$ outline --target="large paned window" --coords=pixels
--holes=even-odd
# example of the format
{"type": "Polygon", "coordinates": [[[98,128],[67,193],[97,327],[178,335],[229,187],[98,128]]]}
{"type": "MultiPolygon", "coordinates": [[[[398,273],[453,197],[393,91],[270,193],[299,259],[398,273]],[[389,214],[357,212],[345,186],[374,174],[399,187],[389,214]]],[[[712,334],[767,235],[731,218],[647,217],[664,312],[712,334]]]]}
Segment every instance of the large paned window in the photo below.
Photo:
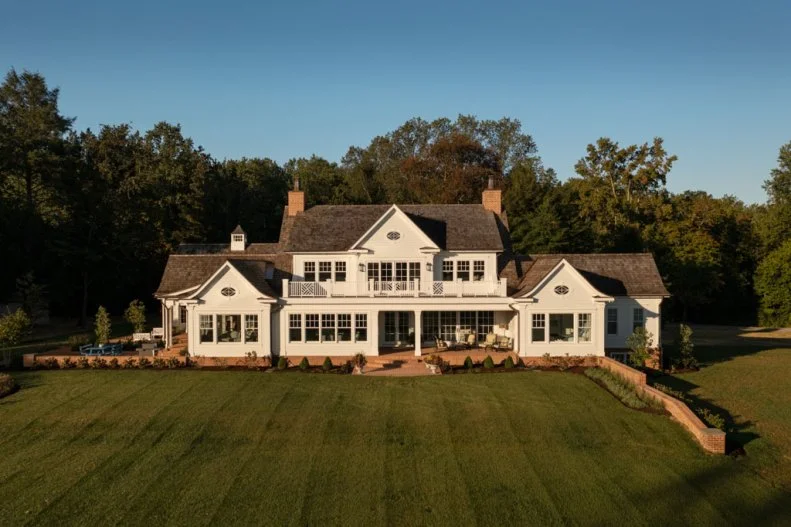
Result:
{"type": "Polygon", "coordinates": [[[470,281],[470,261],[457,261],[456,263],[457,267],[457,271],[456,276],[458,280],[465,281],[470,281]]]}
{"type": "Polygon", "coordinates": [[[633,331],[640,327],[645,327],[645,313],[643,308],[633,308],[633,331]]]}
{"type": "Polygon", "coordinates": [[[395,262],[395,282],[407,282],[407,262],[395,262]]]}
{"type": "Polygon", "coordinates": [[[346,282],[346,262],[342,261],[336,261],[334,265],[335,265],[335,282],[346,282]]]}
{"type": "Polygon", "coordinates": [[[372,262],[367,264],[367,276],[368,280],[379,281],[379,262],[372,262]]]}
{"type": "Polygon", "coordinates": [[[289,342],[300,342],[302,339],[302,314],[289,314],[289,342]]]}
{"type": "Polygon", "coordinates": [[[416,281],[420,280],[420,262],[409,262],[409,281],[416,281]]]}
{"type": "Polygon", "coordinates": [[[321,314],[321,342],[336,342],[336,337],[335,314],[321,314]]]}
{"type": "Polygon", "coordinates": [[[440,313],[440,338],[446,341],[455,341],[456,337],[456,323],[457,313],[454,311],[444,311],[440,313]]]}
{"type": "Polygon", "coordinates": [[[618,312],[617,308],[607,308],[607,335],[618,335],[618,312]]]}
{"type": "Polygon", "coordinates": [[[244,316],[245,320],[245,342],[258,342],[258,315],[254,314],[247,314],[244,316]]]}
{"type": "Polygon", "coordinates": [[[338,314],[337,319],[338,325],[337,334],[337,338],[339,342],[350,341],[352,340],[352,323],[351,314],[338,314]]]}
{"type": "Polygon", "coordinates": [[[439,312],[431,311],[431,312],[422,312],[422,341],[424,342],[431,341],[439,336],[440,333],[439,328],[439,312]]]}
{"type": "Polygon", "coordinates": [[[444,260],[442,263],[442,281],[454,281],[454,262],[451,260],[444,260]]]}
{"type": "Polygon", "coordinates": [[[319,270],[318,279],[320,282],[332,280],[332,262],[319,262],[319,270]]]}
{"type": "Polygon", "coordinates": [[[485,341],[486,335],[493,332],[494,324],[494,311],[482,311],[477,313],[477,332],[478,340],[481,342],[485,341]]]}
{"type": "Polygon", "coordinates": [[[465,330],[474,331],[476,328],[476,312],[472,311],[461,311],[459,317],[459,330],[465,330]]]}
{"type": "Polygon", "coordinates": [[[473,262],[473,281],[483,281],[485,276],[485,261],[481,260],[477,260],[473,262]]]}
{"type": "Polygon", "coordinates": [[[207,315],[201,314],[199,317],[199,323],[200,343],[213,342],[214,338],[213,325],[212,315],[207,315]]]}
{"type": "Polygon", "coordinates": [[[305,314],[305,342],[315,342],[319,341],[319,327],[320,327],[318,314],[305,314]]]}
{"type": "Polygon", "coordinates": [[[316,262],[304,262],[304,281],[312,282],[316,281],[316,262]]]}
{"type": "Polygon", "coordinates": [[[555,313],[549,315],[550,337],[550,342],[574,342],[574,314],[567,313],[553,314],[555,313]]]}
{"type": "Polygon", "coordinates": [[[384,329],[384,342],[395,342],[396,338],[396,314],[393,312],[385,312],[384,329]]]}
{"type": "Polygon", "coordinates": [[[216,314],[217,342],[225,343],[232,342],[234,343],[241,342],[241,316],[237,314],[216,314]]]}
{"type": "Polygon", "coordinates": [[[578,320],[577,324],[578,338],[578,342],[591,342],[591,319],[592,315],[589,313],[577,313],[578,320]]]}
{"type": "Polygon", "coordinates": [[[540,314],[532,314],[532,323],[531,340],[534,342],[546,342],[546,315],[542,313],[540,314]]]}
{"type": "Polygon", "coordinates": [[[361,342],[367,341],[367,314],[355,314],[355,341],[361,342]]]}
{"type": "Polygon", "coordinates": [[[389,282],[393,280],[393,262],[381,262],[381,275],[380,280],[384,282],[389,282]]]}

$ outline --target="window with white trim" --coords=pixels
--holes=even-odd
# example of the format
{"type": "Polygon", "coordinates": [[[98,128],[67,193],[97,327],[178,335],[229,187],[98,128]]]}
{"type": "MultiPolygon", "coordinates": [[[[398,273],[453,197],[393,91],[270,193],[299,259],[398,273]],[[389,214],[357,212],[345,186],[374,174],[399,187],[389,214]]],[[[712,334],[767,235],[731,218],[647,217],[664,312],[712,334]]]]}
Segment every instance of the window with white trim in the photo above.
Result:
{"type": "Polygon", "coordinates": [[[316,262],[304,262],[304,281],[311,282],[316,282],[316,262]]]}
{"type": "Polygon", "coordinates": [[[485,261],[481,260],[477,260],[473,262],[473,281],[483,281],[485,276],[485,261]]]}
{"type": "Polygon", "coordinates": [[[321,342],[336,342],[336,328],[335,324],[336,318],[335,314],[321,314],[321,342]]]}
{"type": "Polygon", "coordinates": [[[241,328],[241,315],[237,314],[215,314],[216,321],[217,339],[217,343],[237,343],[241,342],[241,337],[242,333],[241,328]]]}
{"type": "Polygon", "coordinates": [[[360,314],[355,314],[355,342],[362,342],[367,341],[367,314],[364,313],[360,314]]]}
{"type": "Polygon", "coordinates": [[[422,332],[422,341],[425,342],[432,341],[438,337],[440,333],[439,328],[439,312],[435,311],[424,311],[422,314],[422,322],[421,326],[422,332]]]}
{"type": "Polygon", "coordinates": [[[214,338],[213,325],[213,315],[209,315],[201,314],[199,317],[199,323],[200,343],[213,342],[214,338]]]}
{"type": "Polygon", "coordinates": [[[235,242],[244,242],[244,235],[242,234],[232,234],[232,241],[235,242]]]}
{"type": "Polygon", "coordinates": [[[289,314],[289,342],[302,342],[302,314],[289,314]]]}
{"type": "Polygon", "coordinates": [[[320,323],[318,314],[305,314],[305,342],[318,342],[320,335],[320,323]]]}
{"type": "Polygon", "coordinates": [[[578,313],[577,316],[578,317],[577,322],[578,342],[591,342],[591,333],[592,325],[591,323],[592,317],[591,313],[578,313]]]}
{"type": "Polygon", "coordinates": [[[457,268],[456,279],[463,281],[470,281],[470,262],[465,260],[461,260],[456,262],[457,268]]]}
{"type": "Polygon", "coordinates": [[[328,281],[332,279],[332,262],[319,262],[319,268],[318,281],[321,282],[328,281]]]}
{"type": "Polygon", "coordinates": [[[335,269],[335,276],[334,280],[337,282],[346,282],[346,261],[337,261],[334,263],[335,269]]]}
{"type": "Polygon", "coordinates": [[[367,277],[369,281],[379,281],[379,262],[369,262],[367,265],[367,277]]]}
{"type": "Polygon", "coordinates": [[[258,342],[258,314],[244,314],[245,324],[245,342],[258,342]]]}
{"type": "Polygon", "coordinates": [[[352,314],[337,314],[337,339],[339,342],[352,341],[352,314]]]}
{"type": "Polygon", "coordinates": [[[406,262],[395,262],[395,282],[407,282],[407,269],[408,267],[406,262]]]}
{"type": "Polygon", "coordinates": [[[420,271],[420,262],[409,262],[409,278],[408,276],[410,282],[419,281],[421,272],[420,271]]]}
{"type": "Polygon", "coordinates": [[[454,261],[450,260],[444,260],[442,263],[442,281],[454,281],[454,261]]]}
{"type": "Polygon", "coordinates": [[[532,325],[531,338],[532,342],[546,342],[546,315],[542,313],[539,314],[535,313],[532,316],[532,325]]]}
{"type": "Polygon", "coordinates": [[[479,342],[484,342],[487,334],[493,332],[494,324],[494,311],[479,311],[477,314],[477,336],[479,342]]]}
{"type": "Polygon", "coordinates": [[[633,331],[640,327],[645,327],[645,313],[643,308],[633,308],[633,331]]]}
{"type": "Polygon", "coordinates": [[[607,335],[618,335],[618,312],[617,308],[607,308],[607,335]]]}

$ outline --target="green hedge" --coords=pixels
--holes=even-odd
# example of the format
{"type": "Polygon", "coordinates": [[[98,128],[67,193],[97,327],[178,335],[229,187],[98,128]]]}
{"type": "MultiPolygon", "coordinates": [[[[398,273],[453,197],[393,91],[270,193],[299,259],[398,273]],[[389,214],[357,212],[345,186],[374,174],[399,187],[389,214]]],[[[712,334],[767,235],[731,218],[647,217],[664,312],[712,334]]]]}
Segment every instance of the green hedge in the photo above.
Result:
{"type": "Polygon", "coordinates": [[[586,376],[602,384],[609,391],[626,405],[635,409],[644,409],[648,408],[663,409],[662,403],[653,398],[645,395],[638,392],[633,384],[622,377],[614,374],[608,370],[601,368],[589,368],[584,371],[586,376]]]}

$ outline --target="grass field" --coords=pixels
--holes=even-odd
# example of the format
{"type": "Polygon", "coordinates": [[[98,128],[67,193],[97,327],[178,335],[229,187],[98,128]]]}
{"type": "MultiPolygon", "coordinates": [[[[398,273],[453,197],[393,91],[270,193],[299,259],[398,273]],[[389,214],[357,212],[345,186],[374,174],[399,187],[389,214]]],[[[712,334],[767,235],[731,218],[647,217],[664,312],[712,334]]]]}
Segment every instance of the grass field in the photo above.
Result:
{"type": "Polygon", "coordinates": [[[788,496],[759,476],[740,459],[704,454],[683,429],[666,417],[629,410],[583,375],[544,372],[411,378],[375,378],[287,373],[176,371],[71,371],[17,373],[22,390],[0,402],[0,525],[37,524],[124,524],[149,525],[242,524],[339,525],[604,524],[754,524],[757,518],[779,524],[787,519],[788,496]]]}
{"type": "MultiPolygon", "coordinates": [[[[776,485],[782,486],[791,493],[791,348],[780,348],[769,343],[758,345],[745,340],[721,345],[700,346],[697,351],[704,365],[698,372],[667,376],[656,381],[686,392],[696,398],[699,406],[706,407],[726,417],[731,446],[742,446],[747,454],[742,463],[776,485]]],[[[791,525],[791,504],[789,510],[789,522],[791,525]]]]}

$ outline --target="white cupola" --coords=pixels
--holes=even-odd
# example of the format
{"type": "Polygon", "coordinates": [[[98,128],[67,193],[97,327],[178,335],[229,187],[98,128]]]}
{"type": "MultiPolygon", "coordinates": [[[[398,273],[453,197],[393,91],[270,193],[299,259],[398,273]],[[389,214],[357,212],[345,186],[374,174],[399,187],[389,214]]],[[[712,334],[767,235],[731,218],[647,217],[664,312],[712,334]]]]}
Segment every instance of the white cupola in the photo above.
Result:
{"type": "Polygon", "coordinates": [[[247,236],[245,232],[240,225],[236,225],[238,226],[231,232],[231,238],[230,251],[244,251],[246,247],[247,243],[247,236]]]}

